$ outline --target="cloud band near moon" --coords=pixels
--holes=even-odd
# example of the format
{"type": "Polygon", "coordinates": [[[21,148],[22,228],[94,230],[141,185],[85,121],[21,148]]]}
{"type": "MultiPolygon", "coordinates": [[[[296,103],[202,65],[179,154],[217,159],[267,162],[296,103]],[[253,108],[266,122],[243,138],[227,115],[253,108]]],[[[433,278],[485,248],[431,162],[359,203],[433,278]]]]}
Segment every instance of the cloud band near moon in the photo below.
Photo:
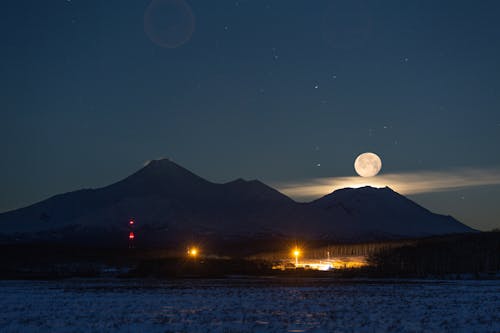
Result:
{"type": "Polygon", "coordinates": [[[341,177],[319,178],[311,179],[300,182],[294,182],[275,184],[280,191],[297,200],[301,200],[306,201],[318,198],[335,190],[347,187],[351,187],[355,188],[364,186],[383,187],[388,186],[397,192],[406,195],[427,193],[448,191],[477,186],[500,185],[500,168],[494,169],[485,169],[470,168],[466,169],[457,169],[449,171],[426,171],[386,174],[371,178],[353,177],[341,177]]]}

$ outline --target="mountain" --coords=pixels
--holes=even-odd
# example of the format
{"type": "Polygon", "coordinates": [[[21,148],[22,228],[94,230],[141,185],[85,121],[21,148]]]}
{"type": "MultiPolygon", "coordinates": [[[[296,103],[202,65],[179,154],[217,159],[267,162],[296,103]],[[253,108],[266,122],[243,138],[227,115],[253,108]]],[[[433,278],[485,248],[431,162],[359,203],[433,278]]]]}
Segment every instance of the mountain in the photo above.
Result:
{"type": "Polygon", "coordinates": [[[128,222],[131,217],[138,221],[134,227],[139,243],[161,246],[183,244],[190,240],[209,239],[220,241],[244,239],[312,239],[354,241],[421,236],[472,231],[471,229],[450,217],[433,214],[390,189],[380,189],[368,188],[339,190],[310,203],[298,203],[276,190],[256,180],[248,181],[241,179],[222,184],[210,182],[200,177],[167,159],[154,161],[130,176],[114,184],[98,189],[87,189],[58,195],[25,208],[0,214],[0,228],[3,241],[56,241],[111,245],[126,242],[129,229],[128,222]]]}
{"type": "Polygon", "coordinates": [[[375,238],[412,237],[430,236],[441,234],[469,232],[475,231],[451,217],[433,213],[387,187],[383,188],[375,188],[367,186],[360,188],[347,188],[338,190],[312,202],[308,205],[325,210],[333,216],[349,216],[343,220],[352,227],[357,235],[371,236],[375,238]]]}

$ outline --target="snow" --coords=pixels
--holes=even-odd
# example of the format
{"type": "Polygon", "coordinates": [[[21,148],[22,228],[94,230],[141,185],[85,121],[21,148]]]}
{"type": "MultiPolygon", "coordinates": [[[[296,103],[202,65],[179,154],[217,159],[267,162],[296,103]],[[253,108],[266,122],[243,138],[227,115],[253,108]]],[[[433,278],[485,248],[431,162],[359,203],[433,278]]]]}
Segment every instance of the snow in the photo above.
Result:
{"type": "Polygon", "coordinates": [[[297,236],[314,239],[354,240],[358,242],[379,238],[414,237],[469,232],[474,231],[451,217],[434,214],[388,188],[378,189],[367,187],[355,189],[342,189],[309,203],[297,203],[287,196],[257,180],[249,181],[239,180],[222,184],[210,182],[169,160],[165,159],[151,162],[136,173],[114,184],[94,190],[82,190],[61,194],[24,208],[0,214],[0,237],[10,241],[17,240],[53,240],[88,244],[89,239],[95,244],[104,238],[106,247],[112,242],[119,246],[121,241],[113,239],[127,230],[129,218],[136,217],[136,231],[141,231],[141,237],[149,246],[162,245],[165,240],[177,241],[185,233],[189,234],[211,232],[222,237],[235,236],[246,238],[249,234],[286,235],[293,238],[297,236]]]}
{"type": "Polygon", "coordinates": [[[311,279],[293,280],[264,279],[185,280],[168,281],[150,280],[74,280],[41,282],[23,281],[1,281],[0,286],[0,332],[11,332],[177,332],[349,332],[398,331],[408,332],[423,331],[432,332],[441,331],[468,332],[473,331],[500,332],[500,281],[328,281],[311,279]]]}

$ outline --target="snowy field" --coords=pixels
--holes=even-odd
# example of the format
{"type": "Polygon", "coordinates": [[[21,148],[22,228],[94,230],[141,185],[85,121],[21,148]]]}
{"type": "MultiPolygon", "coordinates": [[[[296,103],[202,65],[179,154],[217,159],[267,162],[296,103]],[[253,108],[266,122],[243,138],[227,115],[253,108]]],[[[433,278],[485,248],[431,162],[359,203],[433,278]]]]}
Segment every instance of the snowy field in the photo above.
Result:
{"type": "Polygon", "coordinates": [[[329,282],[311,279],[295,280],[277,280],[271,279],[184,280],[169,282],[153,280],[118,281],[114,280],[76,280],[41,282],[17,281],[0,281],[0,332],[232,332],[388,332],[392,331],[417,332],[500,332],[500,281],[345,281],[329,282]]]}

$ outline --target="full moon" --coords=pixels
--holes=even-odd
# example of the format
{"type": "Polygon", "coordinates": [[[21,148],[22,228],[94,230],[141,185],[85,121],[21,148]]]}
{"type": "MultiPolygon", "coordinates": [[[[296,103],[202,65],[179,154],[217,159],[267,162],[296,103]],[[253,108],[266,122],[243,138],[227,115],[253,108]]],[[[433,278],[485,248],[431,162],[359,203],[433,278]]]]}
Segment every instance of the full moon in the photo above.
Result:
{"type": "Polygon", "coordinates": [[[372,177],[378,174],[381,169],[382,165],[381,160],[378,155],[370,152],[365,152],[367,153],[360,154],[356,159],[354,163],[354,167],[359,176],[364,177],[372,177]]]}

